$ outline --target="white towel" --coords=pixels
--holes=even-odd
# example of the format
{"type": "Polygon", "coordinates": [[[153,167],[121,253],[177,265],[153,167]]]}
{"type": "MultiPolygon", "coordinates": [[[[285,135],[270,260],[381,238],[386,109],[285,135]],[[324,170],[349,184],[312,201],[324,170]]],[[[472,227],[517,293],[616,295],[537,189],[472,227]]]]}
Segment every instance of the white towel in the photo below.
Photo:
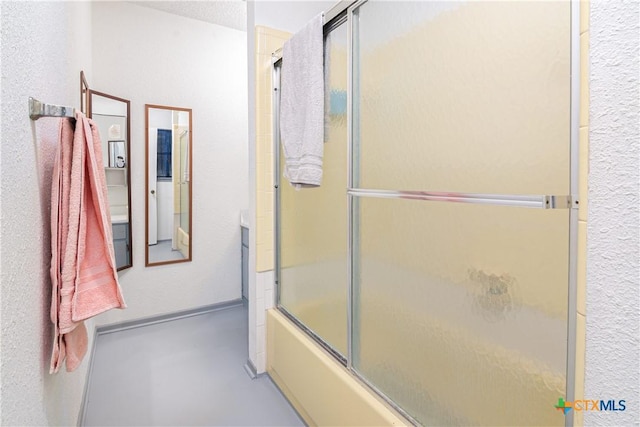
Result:
{"type": "Polygon", "coordinates": [[[320,186],[322,179],[322,168],[324,121],[324,75],[323,60],[324,56],[323,41],[323,19],[321,13],[283,45],[283,59],[281,75],[281,94],[280,127],[282,144],[285,160],[284,176],[294,185],[320,186]]]}

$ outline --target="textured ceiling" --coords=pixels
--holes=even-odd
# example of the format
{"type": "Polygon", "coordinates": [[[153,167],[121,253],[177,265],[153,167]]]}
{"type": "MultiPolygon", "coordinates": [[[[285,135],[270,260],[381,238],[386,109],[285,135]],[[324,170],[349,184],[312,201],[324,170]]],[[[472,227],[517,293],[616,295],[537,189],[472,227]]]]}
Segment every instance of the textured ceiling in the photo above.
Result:
{"type": "Polygon", "coordinates": [[[240,30],[246,31],[246,1],[238,0],[195,1],[186,0],[184,1],[134,1],[130,2],[141,6],[155,9],[178,15],[240,30]]]}

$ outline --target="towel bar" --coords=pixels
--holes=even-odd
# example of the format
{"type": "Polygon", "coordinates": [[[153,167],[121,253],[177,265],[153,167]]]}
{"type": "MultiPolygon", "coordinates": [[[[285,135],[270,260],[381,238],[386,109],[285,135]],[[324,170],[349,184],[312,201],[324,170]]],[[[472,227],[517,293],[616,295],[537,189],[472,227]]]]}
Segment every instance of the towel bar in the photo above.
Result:
{"type": "Polygon", "coordinates": [[[37,120],[42,117],[64,117],[75,118],[75,109],[71,107],[59,106],[57,105],[47,104],[37,100],[32,97],[29,97],[29,117],[33,120],[37,120]]]}

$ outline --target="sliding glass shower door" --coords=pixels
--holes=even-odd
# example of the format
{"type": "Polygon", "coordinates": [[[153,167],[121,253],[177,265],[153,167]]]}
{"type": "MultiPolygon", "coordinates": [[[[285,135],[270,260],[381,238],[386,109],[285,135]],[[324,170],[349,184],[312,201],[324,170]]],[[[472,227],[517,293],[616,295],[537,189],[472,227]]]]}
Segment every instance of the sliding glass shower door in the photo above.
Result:
{"type": "MultiPolygon", "coordinates": [[[[341,358],[347,358],[347,292],[348,288],[347,207],[347,107],[346,103],[347,77],[347,26],[343,24],[332,31],[326,46],[329,60],[327,64],[330,85],[327,104],[322,186],[315,188],[306,188],[298,191],[284,180],[280,186],[280,272],[279,276],[280,306],[300,322],[341,358]]],[[[279,164],[285,165],[282,156],[279,164]]]]}
{"type": "Polygon", "coordinates": [[[417,425],[571,425],[572,418],[553,408],[560,397],[571,399],[574,344],[571,339],[575,301],[571,286],[576,220],[576,115],[572,108],[576,84],[575,28],[576,10],[569,1],[434,1],[392,2],[359,0],[351,4],[341,25],[334,25],[328,45],[330,86],[323,184],[318,188],[297,191],[284,181],[279,186],[277,256],[279,308],[328,349],[356,375],[417,425]]]}
{"type": "Polygon", "coordinates": [[[564,425],[564,418],[552,405],[566,393],[569,255],[570,133],[570,3],[564,2],[368,2],[356,8],[353,14],[353,187],[350,192],[353,202],[353,369],[419,423],[431,425],[564,425]],[[547,202],[552,194],[562,201],[549,210],[547,202]]]}

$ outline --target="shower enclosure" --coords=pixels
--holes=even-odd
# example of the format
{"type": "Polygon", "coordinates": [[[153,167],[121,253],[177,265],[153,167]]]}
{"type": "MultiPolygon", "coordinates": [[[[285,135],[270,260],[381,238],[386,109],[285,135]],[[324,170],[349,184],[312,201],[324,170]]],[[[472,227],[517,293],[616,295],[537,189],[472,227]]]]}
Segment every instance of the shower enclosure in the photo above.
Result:
{"type": "Polygon", "coordinates": [[[326,26],[330,91],[327,104],[329,123],[324,155],[324,178],[321,187],[297,191],[281,178],[278,125],[279,61],[274,66],[276,169],[276,272],[278,308],[388,402],[418,425],[572,425],[572,417],[554,408],[560,397],[572,401],[575,351],[575,260],[577,209],[578,2],[397,2],[355,1],[326,26]]]}

